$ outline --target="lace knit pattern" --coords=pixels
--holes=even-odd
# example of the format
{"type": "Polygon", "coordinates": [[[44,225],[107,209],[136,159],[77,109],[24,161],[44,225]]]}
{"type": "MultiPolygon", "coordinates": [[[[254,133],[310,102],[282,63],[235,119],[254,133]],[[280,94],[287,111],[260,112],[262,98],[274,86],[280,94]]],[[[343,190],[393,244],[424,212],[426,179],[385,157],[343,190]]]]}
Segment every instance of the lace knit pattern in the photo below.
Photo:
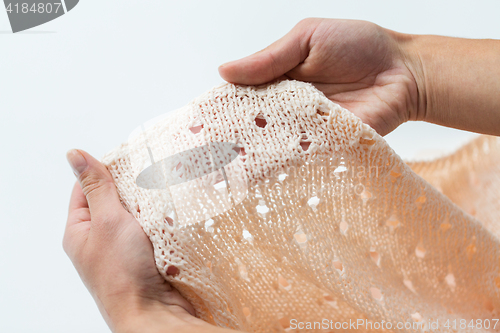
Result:
{"type": "MultiPolygon", "coordinates": [[[[499,238],[500,196],[500,142],[498,138],[483,136],[450,156],[430,162],[405,164],[376,132],[351,113],[332,102],[310,84],[294,81],[282,81],[257,87],[226,84],[216,87],[166,117],[161,117],[105,156],[103,162],[111,172],[124,207],[137,219],[152,242],[158,270],[194,307],[199,318],[216,325],[253,332],[330,331],[322,329],[293,329],[293,322],[345,321],[362,319],[391,322],[394,332],[398,322],[426,323],[430,320],[489,319],[498,318],[500,306],[499,238]],[[216,175],[172,188],[147,189],[136,185],[136,178],[154,162],[204,144],[228,141],[240,148],[235,165],[226,168],[227,174],[239,174],[245,183],[231,183],[232,196],[240,195],[241,201],[232,206],[206,189],[207,183],[216,182],[216,175]],[[211,217],[197,220],[198,211],[212,211],[211,217]]],[[[430,331],[453,332],[441,324],[439,329],[427,327],[430,331]]],[[[355,332],[373,331],[363,326],[355,332]]],[[[398,331],[421,331],[408,327],[398,331]]],[[[455,331],[482,331],[468,328],[455,331]]]]}

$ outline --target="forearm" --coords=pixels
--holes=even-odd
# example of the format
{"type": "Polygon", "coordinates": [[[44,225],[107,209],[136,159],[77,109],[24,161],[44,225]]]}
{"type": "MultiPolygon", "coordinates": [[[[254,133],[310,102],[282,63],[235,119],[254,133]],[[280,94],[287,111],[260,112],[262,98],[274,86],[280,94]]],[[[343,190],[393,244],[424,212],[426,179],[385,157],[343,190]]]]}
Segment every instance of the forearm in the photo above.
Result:
{"type": "Polygon", "coordinates": [[[194,332],[205,333],[238,333],[239,331],[232,330],[214,326],[204,322],[191,322],[187,323],[177,317],[160,313],[156,314],[152,313],[145,314],[128,319],[115,330],[116,333],[169,333],[173,332],[178,333],[190,333],[194,332]]]}
{"type": "Polygon", "coordinates": [[[163,304],[149,300],[128,299],[105,306],[99,308],[107,320],[108,324],[114,333],[120,333],[189,333],[193,332],[206,333],[239,333],[237,331],[214,326],[200,319],[193,316],[180,306],[163,304]]]}
{"type": "Polygon", "coordinates": [[[409,66],[417,82],[420,96],[418,119],[445,126],[493,135],[500,135],[500,40],[479,40],[423,35],[406,36],[406,38],[401,38],[402,44],[411,65],[409,66]]]}

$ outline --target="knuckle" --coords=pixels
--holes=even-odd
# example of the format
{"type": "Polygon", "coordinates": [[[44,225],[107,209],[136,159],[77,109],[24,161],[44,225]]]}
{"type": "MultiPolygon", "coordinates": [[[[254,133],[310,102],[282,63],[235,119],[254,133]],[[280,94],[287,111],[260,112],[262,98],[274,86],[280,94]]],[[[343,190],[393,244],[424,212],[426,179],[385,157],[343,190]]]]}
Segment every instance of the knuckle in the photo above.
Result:
{"type": "Polygon", "coordinates": [[[305,18],[300,20],[296,25],[297,28],[302,28],[309,27],[309,26],[314,24],[317,23],[318,19],[317,18],[313,18],[309,17],[310,18],[305,18]]]}
{"type": "Polygon", "coordinates": [[[68,214],[68,221],[83,221],[88,220],[88,214],[85,209],[80,208],[72,211],[68,214]]]}
{"type": "Polygon", "coordinates": [[[111,190],[115,190],[115,186],[112,180],[104,178],[99,177],[92,173],[86,173],[88,174],[83,174],[81,179],[82,189],[87,198],[97,196],[111,190]]]}

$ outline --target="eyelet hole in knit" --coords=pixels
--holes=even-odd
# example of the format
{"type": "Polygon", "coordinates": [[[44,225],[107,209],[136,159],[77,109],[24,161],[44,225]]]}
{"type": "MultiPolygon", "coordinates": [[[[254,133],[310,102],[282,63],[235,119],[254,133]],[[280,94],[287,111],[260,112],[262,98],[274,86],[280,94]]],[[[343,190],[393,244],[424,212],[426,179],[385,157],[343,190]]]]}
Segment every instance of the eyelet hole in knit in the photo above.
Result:
{"type": "Polygon", "coordinates": [[[412,319],[417,322],[421,321],[422,319],[422,315],[421,317],[420,313],[416,312],[412,314],[411,315],[412,319]]]}
{"type": "Polygon", "coordinates": [[[242,264],[239,264],[238,266],[238,270],[241,278],[248,280],[248,273],[246,265],[242,264]]]}
{"type": "Polygon", "coordinates": [[[300,137],[301,139],[300,144],[302,151],[306,152],[308,150],[311,143],[308,139],[308,137],[305,130],[301,128],[300,129],[300,137]]]}
{"type": "Polygon", "coordinates": [[[444,232],[451,228],[451,224],[450,224],[446,222],[441,224],[440,225],[441,232],[442,231],[444,232]]]}
{"type": "Polygon", "coordinates": [[[250,318],[247,318],[251,316],[251,312],[249,308],[247,307],[243,307],[242,312],[243,310],[243,313],[248,320],[250,318]]]}
{"type": "Polygon", "coordinates": [[[197,134],[200,133],[203,128],[203,124],[199,124],[201,125],[196,125],[190,128],[190,130],[193,134],[197,134]]]}
{"type": "Polygon", "coordinates": [[[173,276],[179,275],[180,271],[176,266],[171,265],[169,266],[168,267],[166,271],[166,275],[173,276]]]}
{"type": "Polygon", "coordinates": [[[241,156],[245,156],[246,155],[246,151],[245,151],[244,147],[239,147],[237,146],[233,148],[233,151],[237,153],[237,154],[241,156]]]}
{"type": "Polygon", "coordinates": [[[282,317],[281,319],[280,317],[278,321],[281,327],[286,330],[287,329],[290,327],[290,320],[286,317],[282,317]]]}
{"type": "Polygon", "coordinates": [[[233,150],[234,151],[239,155],[241,156],[245,156],[246,154],[246,152],[244,148],[242,147],[234,147],[233,150]]]}
{"type": "Polygon", "coordinates": [[[308,150],[311,143],[312,142],[301,142],[300,145],[303,151],[307,151],[308,150]]]}
{"type": "Polygon", "coordinates": [[[361,193],[360,195],[362,200],[365,202],[369,200],[372,196],[371,192],[367,191],[369,190],[364,189],[361,193]]]}
{"type": "Polygon", "coordinates": [[[426,249],[422,246],[424,245],[420,244],[415,248],[415,255],[419,258],[423,259],[424,258],[426,254],[426,249]]]}
{"type": "Polygon", "coordinates": [[[314,210],[315,210],[320,201],[320,199],[316,196],[314,196],[310,198],[307,203],[308,203],[309,206],[314,210]]]}
{"type": "Polygon", "coordinates": [[[393,214],[387,219],[385,224],[393,230],[394,229],[400,225],[400,223],[397,217],[393,214]]]}
{"type": "Polygon", "coordinates": [[[452,291],[454,291],[456,286],[456,283],[455,278],[453,273],[449,273],[445,278],[445,281],[452,291]]]}
{"type": "Polygon", "coordinates": [[[263,215],[267,214],[270,210],[265,203],[261,202],[256,206],[256,209],[258,213],[263,215]]]}
{"type": "Polygon", "coordinates": [[[338,310],[339,308],[339,307],[335,298],[328,294],[324,294],[326,295],[323,295],[323,300],[328,306],[338,310]]]}
{"type": "Polygon", "coordinates": [[[173,226],[174,222],[173,224],[173,219],[171,217],[167,216],[165,219],[165,220],[168,224],[169,226],[173,226]]]}
{"type": "Polygon", "coordinates": [[[260,114],[256,116],[255,121],[256,125],[261,128],[265,128],[267,125],[267,121],[263,115],[261,114],[260,114]]]}
{"type": "Polygon", "coordinates": [[[375,140],[374,139],[370,139],[362,138],[362,136],[359,140],[359,143],[362,144],[367,145],[371,145],[375,144],[375,140]]]}
{"type": "Polygon", "coordinates": [[[380,266],[380,262],[381,258],[379,253],[373,249],[369,251],[369,253],[372,260],[377,266],[380,266]]]}
{"type": "Polygon", "coordinates": [[[214,185],[215,190],[220,191],[225,191],[223,190],[227,189],[227,184],[225,180],[223,178],[222,180],[218,180],[214,185]]]}
{"type": "Polygon", "coordinates": [[[422,208],[423,205],[426,201],[426,197],[427,196],[423,195],[419,197],[418,197],[416,201],[416,205],[418,209],[422,208]]]}
{"type": "Polygon", "coordinates": [[[316,111],[322,121],[326,122],[328,121],[329,113],[322,110],[321,109],[317,109],[316,111]]]}
{"type": "Polygon", "coordinates": [[[342,173],[346,171],[347,171],[347,167],[345,165],[345,161],[343,157],[341,157],[340,162],[338,166],[334,171],[335,174],[342,173]]]}
{"type": "Polygon", "coordinates": [[[214,228],[213,226],[214,224],[214,220],[213,219],[209,219],[205,221],[205,230],[208,232],[212,233],[214,232],[214,228]]]}
{"type": "Polygon", "coordinates": [[[339,226],[340,230],[343,235],[346,235],[347,231],[349,227],[348,223],[345,221],[341,221],[339,226]]]}
{"type": "Polygon", "coordinates": [[[278,274],[278,281],[281,286],[286,290],[287,290],[291,289],[291,287],[288,281],[280,274],[279,276],[278,274]]]}
{"type": "Polygon", "coordinates": [[[211,273],[213,273],[212,268],[212,263],[211,261],[207,261],[205,265],[208,269],[210,272],[211,273]]]}
{"type": "Polygon", "coordinates": [[[491,300],[489,299],[488,299],[484,301],[484,308],[489,312],[493,312],[495,309],[493,304],[491,300]]]}
{"type": "Polygon", "coordinates": [[[183,166],[181,162],[180,162],[175,166],[174,170],[172,170],[178,177],[182,178],[183,174],[183,166]]]}
{"type": "Polygon", "coordinates": [[[382,301],[383,297],[383,295],[380,289],[375,287],[371,287],[370,290],[371,294],[374,299],[378,301],[382,301]]]}
{"type": "Polygon", "coordinates": [[[305,234],[301,231],[300,231],[294,234],[294,236],[295,240],[300,244],[305,244],[307,241],[307,235],[305,234]]]}
{"type": "Polygon", "coordinates": [[[417,293],[415,289],[414,288],[412,281],[408,280],[409,279],[404,279],[403,282],[404,285],[411,291],[416,294],[417,293]]]}
{"type": "Polygon", "coordinates": [[[253,240],[253,236],[252,235],[248,230],[244,229],[242,233],[244,239],[248,240],[246,241],[251,241],[253,240]]]}
{"type": "Polygon", "coordinates": [[[339,259],[334,259],[332,263],[335,270],[336,270],[340,273],[343,273],[344,269],[343,264],[339,259]]]}

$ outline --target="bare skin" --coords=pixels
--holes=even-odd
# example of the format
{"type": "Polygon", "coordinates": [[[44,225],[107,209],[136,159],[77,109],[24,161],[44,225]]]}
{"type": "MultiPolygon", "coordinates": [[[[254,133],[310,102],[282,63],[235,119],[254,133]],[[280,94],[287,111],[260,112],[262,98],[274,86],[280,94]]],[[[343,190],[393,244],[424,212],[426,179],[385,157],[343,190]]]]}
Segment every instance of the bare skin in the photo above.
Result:
{"type": "Polygon", "coordinates": [[[120,202],[113,180],[108,170],[98,161],[83,151],[71,150],[67,156],[78,179],[73,189],[70,201],[68,218],[63,243],[64,249],[72,261],[82,280],[92,295],[110,328],[115,332],[228,332],[232,331],[213,326],[195,317],[195,312],[191,305],[160,276],[155,264],[152,245],[136,219],[124,209],[120,202]]]}
{"type": "Polygon", "coordinates": [[[385,29],[369,22],[348,20],[318,19],[305,19],[297,24],[288,34],[265,49],[245,58],[219,66],[219,72],[224,79],[232,83],[253,85],[265,83],[281,77],[311,82],[330,99],[352,112],[383,136],[408,120],[421,120],[451,127],[487,134],[500,135],[500,40],[474,40],[436,36],[407,35],[385,29]]]}
{"type": "MultiPolygon", "coordinates": [[[[500,136],[500,40],[472,40],[434,36],[406,35],[382,28],[372,23],[360,21],[321,19],[306,19],[297,24],[288,34],[265,49],[243,59],[222,65],[219,69],[222,78],[233,83],[253,85],[266,83],[279,78],[288,78],[311,82],[331,100],[347,108],[383,136],[408,120],[421,120],[456,128],[500,136]]],[[[68,154],[68,159],[78,179],[71,197],[67,225],[62,245],[98,305],[103,316],[113,332],[206,332],[221,333],[234,331],[213,326],[197,318],[191,305],[161,277],[155,266],[152,245],[137,221],[121,205],[111,176],[103,165],[83,151],[71,150],[68,154]]]]}

